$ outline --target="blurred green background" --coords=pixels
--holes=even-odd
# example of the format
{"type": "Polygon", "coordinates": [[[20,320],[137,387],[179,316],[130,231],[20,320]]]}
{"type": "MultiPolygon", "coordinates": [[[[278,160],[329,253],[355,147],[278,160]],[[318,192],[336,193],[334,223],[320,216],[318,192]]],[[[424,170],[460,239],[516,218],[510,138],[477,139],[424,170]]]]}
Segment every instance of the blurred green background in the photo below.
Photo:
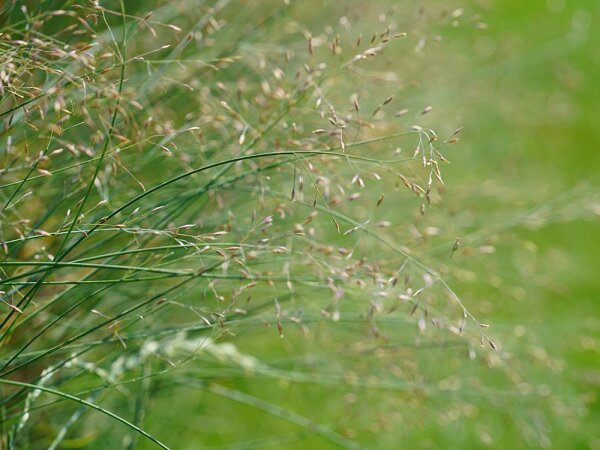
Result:
{"type": "Polygon", "coordinates": [[[328,426],[370,448],[600,448],[599,408],[600,360],[599,274],[600,266],[600,148],[600,3],[593,1],[480,1],[444,2],[376,2],[342,5],[325,2],[321,14],[315,14],[309,1],[293,12],[317,35],[320,19],[327,23],[344,13],[352,23],[399,20],[414,27],[406,45],[396,46],[399,80],[381,84],[382,93],[395,95],[395,108],[418,112],[430,104],[434,109],[421,121],[445,135],[464,125],[460,141],[447,156],[453,163],[445,169],[446,189],[444,207],[429,216],[426,223],[461,238],[462,248],[450,260],[448,244],[427,250],[435,258],[444,257],[449,281],[479,318],[489,323],[501,351],[473,362],[465,358],[465,348],[438,346],[417,350],[413,368],[404,359],[403,345],[348,351],[348,335],[364,332],[357,326],[330,324],[314,329],[310,338],[291,332],[282,340],[274,339],[272,331],[251,329],[234,341],[241,352],[250,352],[280,370],[314,371],[314,379],[333,364],[343,373],[345,363],[368,374],[362,387],[354,386],[351,374],[345,382],[318,384],[310,380],[282,382],[258,377],[233,378],[224,384],[252,397],[237,399],[205,390],[190,393],[191,385],[174,386],[153,400],[146,420],[151,429],[173,431],[169,439],[178,448],[195,448],[194,441],[210,442],[217,448],[338,448],[336,444],[318,435],[309,424],[298,423],[294,413],[328,426]],[[391,373],[396,382],[384,385],[391,373]]]}
{"type": "MultiPolygon", "coordinates": [[[[364,103],[395,96],[386,115],[408,108],[408,113],[389,120],[402,131],[415,122],[446,137],[462,126],[459,141],[444,152],[451,164],[444,168],[445,190],[442,201],[421,218],[418,200],[395,197],[392,184],[385,203],[393,205],[381,218],[408,226],[393,240],[414,250],[425,263],[435,266],[479,320],[487,323],[498,350],[472,348],[467,339],[449,339],[441,333],[419,342],[414,321],[403,313],[386,318],[379,324],[389,340],[378,339],[360,317],[334,321],[305,321],[310,327],[286,325],[283,339],[269,323],[272,310],[240,325],[217,344],[206,346],[202,336],[171,344],[194,356],[177,370],[140,381],[147,384],[138,396],[124,396],[116,401],[124,412],[136,411],[141,426],[175,449],[318,449],[351,448],[394,449],[516,448],[600,449],[600,190],[600,2],[593,0],[510,0],[294,2],[287,12],[269,17],[283,2],[254,0],[234,2],[207,2],[225,4],[222,15],[235,26],[260,23],[261,18],[270,17],[264,26],[248,32],[240,51],[256,48],[266,52],[286,46],[305,52],[306,44],[297,30],[307,28],[316,39],[330,26],[342,32],[349,22],[353,29],[341,38],[344,47],[360,33],[365,41],[392,22],[409,35],[385,49],[385,59],[366,68],[378,77],[364,103]],[[452,253],[456,237],[461,245],[452,253]]],[[[90,413],[82,426],[61,443],[63,448],[155,448],[146,440],[123,442],[123,430],[106,417],[90,413]]],[[[139,15],[151,6],[141,1],[124,3],[139,15]]],[[[160,99],[174,109],[185,106],[185,97],[160,99]]],[[[217,48],[226,48],[229,31],[224,27],[217,48]]],[[[168,14],[185,30],[190,18],[168,14]]],[[[245,207],[246,197],[234,196],[233,205],[245,207]]],[[[349,76],[347,93],[354,92],[349,76]]],[[[152,372],[151,364],[139,370],[152,372]]]]}

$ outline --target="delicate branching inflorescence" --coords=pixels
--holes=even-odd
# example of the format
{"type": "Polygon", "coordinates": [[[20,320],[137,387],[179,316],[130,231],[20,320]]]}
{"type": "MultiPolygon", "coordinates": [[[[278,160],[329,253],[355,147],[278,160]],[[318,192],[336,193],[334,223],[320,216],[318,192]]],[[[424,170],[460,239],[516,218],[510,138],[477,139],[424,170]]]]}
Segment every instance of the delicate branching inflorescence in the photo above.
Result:
{"type": "MultiPolygon", "coordinates": [[[[318,321],[365,324],[361,334],[383,344],[399,337],[414,346],[433,336],[451,341],[468,329],[496,347],[438,271],[436,263],[412,247],[410,237],[438,234],[423,225],[422,216],[442,201],[446,146],[457,142],[460,129],[445,139],[416,122],[434,109],[426,104],[414,115],[397,100],[394,72],[369,69],[386,66],[386,52],[414,52],[406,31],[385,20],[371,38],[359,37],[370,30],[344,16],[323,31],[303,25],[294,5],[275,2],[266,18],[248,5],[248,18],[225,0],[199,6],[186,1],[129,7],[126,2],[65,2],[61,9],[46,10],[45,3],[8,2],[2,15],[0,88],[3,150],[0,156],[0,319],[0,371],[6,445],[14,449],[39,417],[59,399],[80,402],[58,414],[50,448],[55,448],[83,414],[79,407],[97,409],[164,447],[139,427],[142,412],[129,421],[93,403],[111,392],[131,394],[127,383],[139,385],[141,400],[147,390],[146,378],[183,367],[198,358],[215,358],[270,377],[303,377],[273,369],[217,341],[232,339],[249,327],[273,326],[278,336],[307,332],[318,321]]],[[[349,446],[346,438],[324,427],[317,430],[325,438],[349,446]]],[[[212,393],[237,397],[225,388],[212,386],[212,393]]],[[[456,250],[451,236],[446,255],[456,250]]],[[[291,417],[303,427],[304,419],[291,417]]]]}

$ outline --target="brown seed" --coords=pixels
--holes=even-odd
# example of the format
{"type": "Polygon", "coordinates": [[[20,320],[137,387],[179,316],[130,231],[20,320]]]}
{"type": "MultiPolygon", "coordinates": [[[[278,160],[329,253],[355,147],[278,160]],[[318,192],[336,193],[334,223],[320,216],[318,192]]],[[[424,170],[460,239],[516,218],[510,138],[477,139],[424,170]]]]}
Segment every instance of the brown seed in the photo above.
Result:
{"type": "Polygon", "coordinates": [[[21,314],[23,313],[23,311],[15,305],[14,305],[10,303],[6,303],[8,307],[12,309],[14,311],[21,314]]]}

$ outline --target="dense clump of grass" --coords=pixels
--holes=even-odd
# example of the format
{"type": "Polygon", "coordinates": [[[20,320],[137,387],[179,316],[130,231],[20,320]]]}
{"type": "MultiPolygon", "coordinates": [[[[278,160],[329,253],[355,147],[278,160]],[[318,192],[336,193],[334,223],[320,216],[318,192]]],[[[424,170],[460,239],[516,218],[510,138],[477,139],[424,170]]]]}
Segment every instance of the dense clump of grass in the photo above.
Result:
{"type": "MultiPolygon", "coordinates": [[[[374,352],[380,344],[402,345],[410,352],[432,339],[474,353],[465,329],[486,346],[497,347],[437,270],[435,263],[398,238],[409,234],[423,240],[440,234],[418,220],[443,201],[443,173],[447,148],[458,140],[460,129],[443,137],[418,122],[432,108],[425,104],[414,114],[397,105],[387,80],[395,80],[395,66],[385,72],[369,69],[385,66],[388,48],[415,45],[392,20],[362,24],[343,16],[321,31],[304,24],[297,4],[244,5],[244,15],[226,0],[212,3],[79,3],[68,2],[10,2],[2,13],[0,88],[3,150],[0,156],[1,326],[0,374],[3,447],[10,448],[57,448],[95,410],[124,425],[110,439],[99,434],[110,425],[99,421],[88,442],[134,448],[141,436],[166,449],[169,439],[143,430],[154,380],[189,386],[263,410],[340,446],[360,448],[350,435],[213,381],[237,375],[335,385],[348,380],[349,373],[312,373],[272,367],[233,346],[247,330],[267,327],[272,336],[309,335],[319,324],[360,323],[361,336],[346,336],[348,346],[369,335],[371,343],[357,352],[374,352]]],[[[447,259],[461,244],[453,235],[440,240],[447,259]]],[[[406,380],[385,389],[413,389],[406,380]]]]}

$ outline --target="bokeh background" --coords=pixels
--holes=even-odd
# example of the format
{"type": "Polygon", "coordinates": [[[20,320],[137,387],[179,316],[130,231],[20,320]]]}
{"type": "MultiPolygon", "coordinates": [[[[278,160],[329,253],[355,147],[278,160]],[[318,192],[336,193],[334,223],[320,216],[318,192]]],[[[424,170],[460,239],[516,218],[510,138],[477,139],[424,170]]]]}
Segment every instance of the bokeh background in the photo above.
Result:
{"type": "MultiPolygon", "coordinates": [[[[327,86],[335,100],[352,111],[351,93],[359,92],[363,112],[376,107],[386,98],[393,97],[372,119],[389,135],[416,125],[433,129],[442,138],[461,128],[456,144],[445,146],[444,186],[435,192],[439,198],[423,217],[419,211],[422,201],[388,178],[363,196],[375,198],[385,189],[386,199],[376,218],[394,225],[379,232],[439,272],[477,319],[489,325],[483,347],[473,335],[458,339],[415,320],[404,306],[379,321],[377,333],[356,310],[338,321],[320,317],[318,307],[298,325],[287,322],[280,338],[271,310],[259,310],[253,320],[236,322],[224,335],[188,333],[139,344],[152,363],[144,366],[133,355],[128,362],[139,377],[97,400],[138,424],[174,449],[333,449],[337,448],[408,449],[499,448],[600,449],[600,120],[600,2],[593,0],[313,1],[183,1],[174,3],[125,1],[128,13],[139,16],[156,8],[184,33],[209,6],[220,10],[208,55],[238,51],[243,61],[220,79],[217,71],[192,81],[216,104],[221,93],[218,81],[235,87],[236,77],[257,78],[260,54],[281,59],[287,48],[311,62],[344,59],[327,55],[328,39],[337,33],[347,56],[360,35],[363,51],[373,33],[379,34],[390,24],[407,35],[391,43],[380,56],[327,86]],[[172,368],[164,355],[182,358],[181,368],[172,368]],[[316,56],[306,57],[308,34],[316,56]]],[[[60,448],[155,448],[151,442],[136,438],[105,416],[87,413],[62,441],[60,448]]],[[[187,96],[188,73],[170,66],[156,71],[176,87],[177,96],[151,83],[143,84],[145,98],[164,105],[177,127],[192,117],[187,96]]],[[[412,143],[373,143],[374,157],[412,156],[412,143]]],[[[32,425],[34,442],[46,442],[59,429],[50,413],[32,425]]],[[[246,190],[224,187],[224,196],[233,208],[246,213],[254,199],[246,190]]],[[[140,179],[151,185],[167,171],[153,162],[139,161],[140,179]]],[[[171,331],[182,322],[201,321],[184,309],[172,315],[171,331]]],[[[130,54],[155,44],[147,30],[140,27],[145,37],[131,44],[130,54]]],[[[291,172],[268,180],[288,196],[291,172]]],[[[331,230],[326,239],[333,246],[347,246],[347,239],[331,230]]],[[[116,340],[106,353],[106,362],[125,352],[116,340]]],[[[316,290],[293,306],[324,301],[316,290]]],[[[118,287],[117,298],[137,297],[138,292],[118,287]]],[[[144,69],[127,73],[135,83],[145,78],[144,69]]],[[[72,392],[90,387],[84,382],[67,383],[72,392]]],[[[207,224],[223,219],[207,207],[207,224]]],[[[354,210],[368,217],[373,205],[354,210]]],[[[126,84],[129,96],[136,88],[126,84]]]]}
{"type": "MultiPolygon", "coordinates": [[[[329,324],[306,336],[290,334],[283,340],[273,339],[269,332],[249,331],[237,346],[277,367],[321,372],[347,364],[364,375],[364,387],[353,386],[351,375],[343,382],[320,386],[307,380],[289,382],[239,378],[229,384],[252,397],[240,401],[209,393],[187,397],[188,386],[174,394],[187,399],[173,404],[171,391],[157,400],[147,419],[153,428],[176,430],[178,448],[194,448],[190,442],[198,438],[214,440],[215,448],[337,448],[335,444],[314,435],[309,425],[297,425],[293,413],[330,426],[370,448],[599,448],[600,321],[598,304],[600,292],[600,200],[598,186],[600,171],[600,82],[600,4],[593,1],[466,1],[458,2],[401,2],[319,3],[317,14],[311,1],[298,6],[292,15],[317,36],[320,27],[345,14],[356,27],[394,21],[411,29],[406,41],[389,51],[386,69],[397,72],[399,79],[381,83],[381,92],[395,96],[394,107],[416,113],[430,104],[434,109],[419,121],[447,135],[462,125],[461,139],[448,156],[452,164],[445,169],[446,188],[444,208],[429,216],[429,225],[461,238],[461,247],[450,260],[451,241],[427,250],[433,258],[444,258],[449,281],[481,319],[489,323],[501,349],[498,355],[470,362],[463,347],[455,350],[442,345],[419,349],[412,370],[400,363],[410,351],[397,344],[379,350],[346,348],[347,334],[360,333],[362,329],[329,324]],[[194,411],[191,415],[161,414],[165,410],[194,411]]],[[[411,206],[398,208],[397,214],[414,214],[411,206]]]]}

